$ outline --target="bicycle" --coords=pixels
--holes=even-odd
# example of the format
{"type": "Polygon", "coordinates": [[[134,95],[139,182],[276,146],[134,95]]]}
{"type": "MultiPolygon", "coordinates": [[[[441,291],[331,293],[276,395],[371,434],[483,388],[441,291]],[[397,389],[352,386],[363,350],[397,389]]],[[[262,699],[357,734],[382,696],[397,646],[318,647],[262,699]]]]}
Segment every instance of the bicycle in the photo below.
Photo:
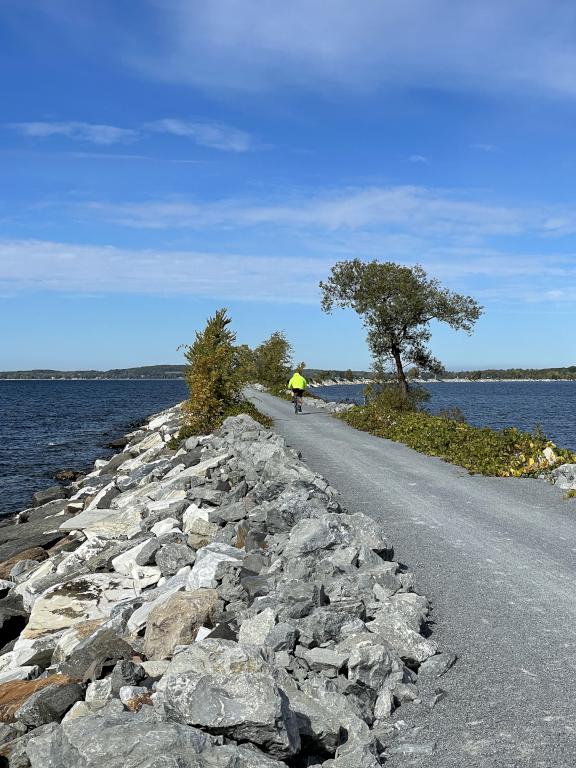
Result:
{"type": "Polygon", "coordinates": [[[294,409],[295,415],[302,412],[302,394],[298,394],[298,393],[293,391],[292,396],[292,401],[294,405],[294,409]]]}

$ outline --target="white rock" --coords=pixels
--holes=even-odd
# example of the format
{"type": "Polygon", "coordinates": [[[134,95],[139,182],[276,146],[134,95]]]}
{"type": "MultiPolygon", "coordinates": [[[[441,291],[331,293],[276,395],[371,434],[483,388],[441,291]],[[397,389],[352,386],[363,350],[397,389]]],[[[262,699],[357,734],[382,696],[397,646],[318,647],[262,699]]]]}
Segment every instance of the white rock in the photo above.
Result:
{"type": "Polygon", "coordinates": [[[44,668],[50,664],[54,650],[62,633],[63,632],[57,632],[44,637],[34,638],[27,638],[20,636],[14,644],[11,668],[37,665],[44,668]]]}
{"type": "Polygon", "coordinates": [[[153,590],[148,601],[138,608],[129,618],[127,624],[127,629],[130,634],[136,634],[145,626],[148,616],[154,607],[162,603],[178,591],[183,590],[186,586],[191,570],[190,566],[186,566],[181,569],[173,576],[165,581],[162,585],[153,590]]]}
{"type": "Polygon", "coordinates": [[[108,701],[112,698],[112,683],[111,678],[104,678],[99,680],[95,680],[88,685],[86,690],[85,699],[86,702],[92,711],[100,709],[105,706],[108,701]]]}
{"type": "Polygon", "coordinates": [[[13,592],[22,596],[24,607],[27,611],[31,610],[40,590],[35,589],[35,584],[39,584],[40,580],[52,573],[55,569],[54,562],[50,559],[42,562],[25,580],[21,582],[14,588],[13,592]]]}
{"type": "Polygon", "coordinates": [[[228,545],[216,542],[212,542],[206,546],[199,549],[196,555],[196,559],[188,580],[186,590],[194,590],[200,588],[213,588],[217,586],[215,577],[219,563],[228,561],[241,563],[245,556],[245,552],[228,545]]]}
{"type": "Polygon", "coordinates": [[[146,428],[151,431],[158,429],[169,421],[174,418],[174,414],[170,412],[164,412],[151,419],[147,424],[146,428]]]}
{"type": "Polygon", "coordinates": [[[158,522],[151,528],[151,532],[156,536],[160,536],[170,531],[175,529],[179,529],[179,521],[174,518],[169,517],[165,519],[158,522]]]}
{"type": "Polygon", "coordinates": [[[134,445],[129,447],[128,449],[131,454],[135,456],[151,449],[159,450],[163,448],[164,444],[161,436],[158,433],[154,432],[134,445]]]}
{"type": "Polygon", "coordinates": [[[257,645],[264,645],[266,638],[276,624],[276,614],[272,608],[268,608],[251,618],[244,620],[241,625],[239,631],[238,642],[242,644],[257,645]]]}
{"type": "Polygon", "coordinates": [[[0,685],[6,683],[19,680],[29,680],[37,678],[42,673],[41,667],[33,665],[34,666],[28,666],[18,667],[0,672],[0,685]]]}
{"type": "Polygon", "coordinates": [[[185,469],[185,465],[183,464],[178,464],[174,466],[171,470],[164,475],[164,480],[168,480],[180,474],[185,469]]]}
{"type": "Polygon", "coordinates": [[[122,600],[130,599],[136,596],[134,581],[130,578],[116,574],[94,573],[75,578],[50,588],[39,597],[34,603],[28,624],[22,632],[22,637],[32,638],[47,635],[85,621],[108,617],[114,605],[122,600]]]}
{"type": "Polygon", "coordinates": [[[114,489],[115,485],[114,480],[101,489],[96,495],[89,503],[86,508],[88,510],[95,509],[101,501],[110,491],[114,489]]]}
{"type": "Polygon", "coordinates": [[[92,557],[100,553],[108,544],[107,540],[96,537],[85,540],[76,550],[69,554],[60,562],[56,568],[56,573],[64,575],[72,572],[92,557]]]}
{"type": "Polygon", "coordinates": [[[178,512],[182,505],[182,503],[186,498],[186,491],[182,490],[175,490],[170,492],[165,496],[159,500],[147,504],[147,509],[149,513],[162,513],[169,514],[174,511],[178,512]]]}
{"type": "Polygon", "coordinates": [[[94,509],[86,510],[60,525],[60,531],[82,530],[88,538],[98,537],[106,539],[124,536],[130,538],[140,531],[141,514],[139,508],[135,507],[120,512],[116,509],[94,509]]]}
{"type": "Polygon", "coordinates": [[[170,665],[170,660],[166,659],[162,659],[160,660],[150,660],[142,662],[141,666],[142,666],[149,677],[159,679],[165,674],[170,665]]]}
{"type": "Polygon", "coordinates": [[[209,628],[203,626],[198,629],[195,639],[195,642],[199,642],[205,639],[212,631],[213,630],[209,628]]]}
{"type": "Polygon", "coordinates": [[[208,509],[199,507],[193,503],[183,512],[183,527],[184,533],[189,533],[192,522],[198,519],[208,522],[209,518],[208,509]]]}
{"type": "Polygon", "coordinates": [[[115,571],[123,575],[130,575],[134,567],[138,565],[136,561],[137,555],[145,549],[148,546],[151,539],[147,539],[128,550],[127,550],[116,557],[112,559],[112,566],[115,571]]]}
{"type": "Polygon", "coordinates": [[[88,496],[92,496],[99,492],[99,488],[93,486],[85,485],[69,498],[69,501],[74,502],[83,499],[88,496]]]}
{"type": "Polygon", "coordinates": [[[127,706],[136,699],[142,696],[149,694],[150,692],[146,687],[126,685],[128,686],[122,686],[119,691],[119,697],[121,702],[126,706],[127,706]]]}
{"type": "Polygon", "coordinates": [[[96,459],[94,463],[94,468],[97,470],[101,469],[107,465],[108,461],[109,460],[103,459],[96,459]]]}

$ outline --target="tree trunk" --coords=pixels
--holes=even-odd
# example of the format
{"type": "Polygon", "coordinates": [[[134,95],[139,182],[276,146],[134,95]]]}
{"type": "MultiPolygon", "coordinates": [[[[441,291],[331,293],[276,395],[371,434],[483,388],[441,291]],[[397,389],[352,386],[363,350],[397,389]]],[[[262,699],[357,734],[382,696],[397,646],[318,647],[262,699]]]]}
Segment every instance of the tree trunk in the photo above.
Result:
{"type": "Polygon", "coordinates": [[[393,350],[393,355],[396,366],[397,372],[397,376],[398,384],[400,391],[404,397],[408,397],[408,391],[409,387],[407,379],[404,371],[400,354],[399,350],[393,350]]]}

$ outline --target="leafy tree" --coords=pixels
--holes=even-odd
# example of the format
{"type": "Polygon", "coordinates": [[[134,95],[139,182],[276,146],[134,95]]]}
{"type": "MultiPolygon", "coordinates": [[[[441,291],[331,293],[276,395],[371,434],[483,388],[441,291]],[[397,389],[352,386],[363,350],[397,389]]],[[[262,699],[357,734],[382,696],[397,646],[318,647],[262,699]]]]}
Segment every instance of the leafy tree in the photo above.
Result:
{"type": "Polygon", "coordinates": [[[304,371],[306,367],[306,363],[304,362],[299,362],[295,370],[302,375],[303,375],[304,371]]]}
{"type": "Polygon", "coordinates": [[[273,332],[270,337],[258,346],[255,351],[256,368],[258,381],[272,390],[285,389],[290,376],[292,361],[292,348],[283,332],[273,332]]]}
{"type": "Polygon", "coordinates": [[[353,371],[351,369],[347,369],[344,374],[344,378],[348,381],[353,381],[354,377],[353,371]]]}
{"type": "Polygon", "coordinates": [[[186,376],[190,396],[186,404],[186,426],[193,433],[208,433],[219,424],[229,408],[240,401],[243,380],[238,364],[237,352],[234,346],[235,334],[229,329],[230,321],[226,309],[220,309],[208,320],[205,329],[196,333],[196,338],[193,344],[184,346],[187,363],[186,376]]]}
{"type": "Polygon", "coordinates": [[[408,392],[408,382],[404,369],[405,363],[412,363],[421,370],[439,375],[443,370],[442,364],[432,354],[428,346],[431,336],[429,325],[432,320],[446,323],[454,329],[471,333],[474,324],[483,311],[480,305],[470,297],[458,294],[442,287],[437,279],[429,278],[421,266],[408,267],[389,262],[365,262],[355,259],[336,263],[332,268],[330,276],[326,282],[320,281],[322,310],[330,313],[335,306],[354,309],[362,318],[367,331],[368,344],[375,362],[383,369],[388,362],[394,363],[399,389],[405,397],[408,392]]]}
{"type": "Polygon", "coordinates": [[[236,360],[239,374],[244,382],[254,382],[257,378],[257,373],[256,356],[255,351],[251,349],[248,345],[244,344],[245,345],[240,345],[235,348],[236,360]]]}

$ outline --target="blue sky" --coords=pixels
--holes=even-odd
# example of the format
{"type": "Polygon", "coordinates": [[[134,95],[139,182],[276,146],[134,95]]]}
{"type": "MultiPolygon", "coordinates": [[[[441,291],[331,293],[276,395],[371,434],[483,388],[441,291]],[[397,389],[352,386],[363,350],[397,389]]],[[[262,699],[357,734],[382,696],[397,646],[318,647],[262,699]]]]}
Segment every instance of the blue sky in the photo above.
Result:
{"type": "Polygon", "coordinates": [[[277,328],[286,330],[298,358],[318,367],[367,368],[369,360],[361,324],[352,313],[321,314],[317,286],[335,261],[355,257],[418,263],[452,289],[474,295],[487,310],[472,337],[435,327],[432,347],[447,367],[572,365],[576,291],[576,139],[576,4],[562,0],[485,0],[480,5],[451,0],[330,0],[137,0],[0,0],[0,62],[3,79],[0,133],[0,369],[109,367],[181,361],[176,345],[188,341],[217,306],[229,306],[239,341],[255,345],[277,328]]]}

